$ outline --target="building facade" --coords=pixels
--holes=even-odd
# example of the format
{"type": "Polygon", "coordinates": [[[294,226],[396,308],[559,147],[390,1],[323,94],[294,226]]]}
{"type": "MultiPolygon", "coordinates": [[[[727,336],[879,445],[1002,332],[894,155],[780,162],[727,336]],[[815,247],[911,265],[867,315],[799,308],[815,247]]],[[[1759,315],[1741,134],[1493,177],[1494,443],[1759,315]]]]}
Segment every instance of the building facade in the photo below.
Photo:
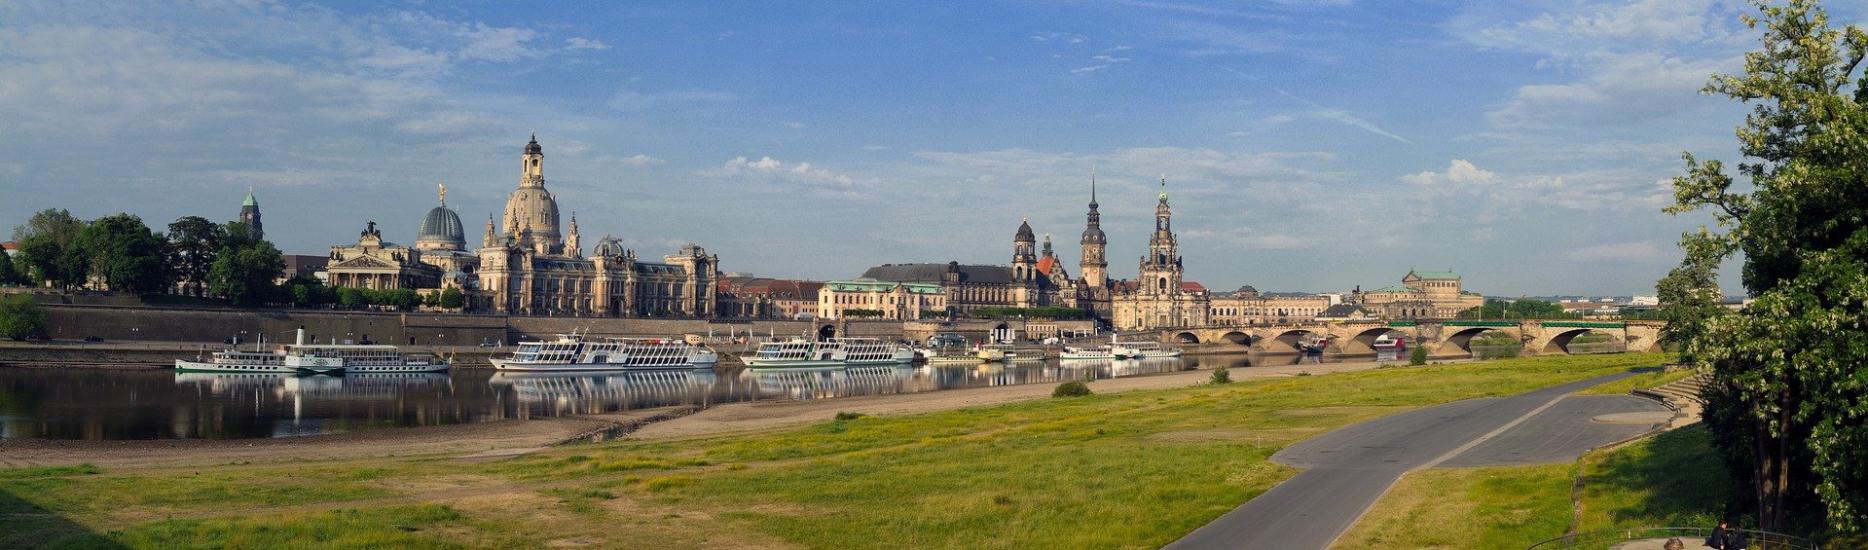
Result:
{"type": "Polygon", "coordinates": [[[1146,254],[1139,259],[1137,280],[1118,282],[1112,297],[1113,323],[1118,330],[1143,330],[1166,327],[1201,326],[1209,324],[1210,296],[1204,287],[1197,282],[1185,281],[1183,258],[1178,254],[1177,240],[1172,230],[1172,214],[1164,177],[1156,208],[1155,223],[1146,254]]]}
{"type": "Polygon", "coordinates": [[[259,206],[251,188],[243,201],[237,220],[246,226],[254,240],[264,240],[264,233],[259,206]]]}
{"type": "Polygon", "coordinates": [[[1113,318],[1113,288],[1107,272],[1106,246],[1107,237],[1100,227],[1100,214],[1096,194],[1095,173],[1091,174],[1091,196],[1086,215],[1086,225],[1080,240],[1081,251],[1079,277],[1076,282],[1075,295],[1077,306],[1085,311],[1091,318],[1108,320],[1113,318]]]}
{"type": "Polygon", "coordinates": [[[422,261],[422,252],[416,249],[384,241],[374,221],[369,221],[354,246],[332,246],[326,268],[328,284],[332,286],[381,290],[390,289],[425,289],[439,287],[441,276],[439,269],[422,261]]]}
{"type": "Polygon", "coordinates": [[[1456,318],[1460,312],[1483,305],[1483,295],[1463,290],[1461,277],[1452,271],[1426,272],[1412,270],[1401,280],[1402,284],[1369,291],[1358,291],[1352,294],[1350,302],[1359,305],[1383,319],[1413,320],[1450,319],[1456,318]]]}
{"type": "Polygon", "coordinates": [[[1230,293],[1211,297],[1210,322],[1216,325],[1236,325],[1247,326],[1309,322],[1314,320],[1328,308],[1341,302],[1340,295],[1322,294],[1262,294],[1254,288],[1248,285],[1230,293]]]}
{"type": "Polygon", "coordinates": [[[523,149],[521,183],[509,197],[505,210],[504,232],[497,231],[494,220],[489,217],[474,277],[479,287],[472,297],[476,308],[517,315],[707,318],[717,316],[718,258],[692,243],[657,262],[643,260],[613,237],[600,238],[587,257],[582,252],[575,215],[566,231],[560,232],[557,198],[546,189],[542,171],[543,149],[534,137],[523,149]]]}
{"type": "Polygon", "coordinates": [[[722,276],[717,291],[719,316],[724,317],[752,319],[809,319],[815,317],[819,308],[819,293],[825,283],[817,281],[792,280],[742,276],[722,276]]]}
{"type": "Polygon", "coordinates": [[[917,320],[925,318],[945,318],[947,309],[947,291],[941,285],[929,283],[909,283],[859,279],[847,281],[829,281],[818,291],[819,303],[817,318],[824,320],[851,318],[873,318],[891,320],[917,320]],[[870,315],[853,315],[852,310],[865,312],[870,315]]]}
{"type": "Polygon", "coordinates": [[[443,184],[439,189],[438,205],[427,212],[420,225],[414,247],[421,252],[421,261],[437,268],[441,272],[440,283],[441,288],[458,288],[470,291],[478,286],[476,273],[480,259],[478,254],[468,249],[466,243],[464,225],[457,213],[446,205],[446,188],[443,184]]]}

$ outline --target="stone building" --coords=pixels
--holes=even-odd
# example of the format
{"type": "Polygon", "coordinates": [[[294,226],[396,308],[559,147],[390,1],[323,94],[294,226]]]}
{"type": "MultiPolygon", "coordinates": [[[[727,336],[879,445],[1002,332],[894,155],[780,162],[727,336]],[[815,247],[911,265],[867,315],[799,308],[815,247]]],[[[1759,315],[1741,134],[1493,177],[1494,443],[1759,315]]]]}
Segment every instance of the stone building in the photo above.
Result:
{"type": "Polygon", "coordinates": [[[1329,307],[1340,303],[1340,295],[1287,293],[1261,293],[1248,284],[1236,291],[1212,296],[1210,320],[1214,325],[1258,325],[1312,322],[1329,307]]]}
{"type": "Polygon", "coordinates": [[[247,227],[254,240],[264,240],[264,233],[259,206],[251,188],[243,202],[237,219],[247,227]]]}
{"type": "Polygon", "coordinates": [[[457,213],[446,205],[446,185],[439,187],[439,204],[426,213],[420,225],[414,247],[421,252],[421,261],[435,267],[441,272],[440,287],[471,289],[477,286],[476,272],[479,264],[479,255],[467,249],[463,224],[457,213]]]}
{"type": "Polygon", "coordinates": [[[1183,280],[1183,258],[1178,255],[1176,238],[1171,227],[1171,212],[1164,177],[1156,208],[1155,225],[1146,254],[1139,259],[1137,280],[1116,283],[1112,299],[1114,326],[1120,330],[1142,330],[1165,327],[1202,326],[1209,324],[1210,296],[1200,283],[1183,280]]]}
{"type": "Polygon", "coordinates": [[[1369,291],[1355,291],[1349,300],[1385,319],[1453,319],[1462,311],[1483,305],[1483,295],[1463,290],[1461,277],[1450,270],[1441,272],[1411,271],[1401,280],[1402,284],[1369,291]]]}
{"type": "Polygon", "coordinates": [[[420,250],[384,241],[374,221],[370,221],[360,234],[358,242],[351,246],[332,246],[327,266],[327,284],[338,287],[377,289],[425,289],[439,286],[442,273],[439,268],[423,262],[420,250]]]}
{"type": "Polygon", "coordinates": [[[504,232],[497,231],[494,220],[489,216],[475,274],[479,287],[473,298],[475,307],[509,314],[629,317],[713,317],[717,315],[718,258],[692,243],[657,262],[643,260],[613,237],[606,236],[598,241],[587,258],[583,253],[574,214],[566,231],[560,232],[558,204],[554,195],[546,189],[542,169],[543,149],[534,137],[523,149],[521,183],[509,197],[504,212],[504,232]]]}
{"type": "Polygon", "coordinates": [[[916,320],[930,317],[945,318],[947,309],[946,290],[941,285],[929,283],[909,283],[859,279],[848,281],[833,281],[825,283],[819,293],[818,319],[829,320],[845,318],[850,310],[880,312],[880,316],[853,316],[853,318],[876,318],[890,320],[916,320]]]}
{"type": "Polygon", "coordinates": [[[957,262],[951,262],[944,264],[927,263],[915,264],[887,264],[869,268],[857,279],[891,283],[918,283],[938,285],[944,293],[946,307],[953,312],[964,314],[982,307],[1015,307],[1018,294],[1015,290],[1013,270],[1004,266],[982,265],[964,265],[957,262]]]}
{"type": "Polygon", "coordinates": [[[1079,277],[1075,285],[1075,297],[1077,306],[1085,311],[1091,318],[1108,320],[1113,318],[1112,300],[1113,288],[1107,273],[1106,247],[1107,237],[1100,227],[1100,214],[1096,194],[1095,173],[1091,175],[1091,196],[1086,216],[1086,225],[1080,240],[1081,249],[1079,277]]]}
{"type": "Polygon", "coordinates": [[[719,316],[724,317],[755,319],[808,319],[816,316],[819,306],[819,293],[825,283],[816,281],[790,280],[743,276],[722,276],[717,291],[719,316]]]}

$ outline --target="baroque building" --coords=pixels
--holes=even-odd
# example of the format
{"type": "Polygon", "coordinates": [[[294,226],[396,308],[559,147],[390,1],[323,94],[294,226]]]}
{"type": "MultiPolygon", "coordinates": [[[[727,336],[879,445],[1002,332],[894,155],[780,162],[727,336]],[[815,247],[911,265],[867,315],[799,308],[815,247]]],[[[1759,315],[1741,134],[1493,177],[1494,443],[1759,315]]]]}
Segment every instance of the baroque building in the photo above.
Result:
{"type": "Polygon", "coordinates": [[[420,225],[414,248],[421,252],[420,261],[438,269],[440,273],[440,287],[471,289],[477,286],[477,280],[474,274],[479,265],[479,255],[467,249],[463,223],[455,211],[446,206],[446,185],[440,185],[438,205],[427,212],[420,225]]]}
{"type": "Polygon", "coordinates": [[[617,239],[606,236],[596,243],[588,257],[583,254],[575,214],[562,234],[556,197],[546,189],[542,168],[543,151],[535,136],[523,149],[521,178],[518,188],[510,194],[504,212],[503,233],[489,217],[478,255],[476,308],[511,314],[628,317],[712,317],[718,315],[718,257],[691,243],[658,262],[640,259],[617,239]]]}
{"type": "Polygon", "coordinates": [[[1112,298],[1113,324],[1118,330],[1142,330],[1165,327],[1200,326],[1209,324],[1210,298],[1203,285],[1183,279],[1184,263],[1178,252],[1176,238],[1172,230],[1172,214],[1163,176],[1156,209],[1154,229],[1146,253],[1139,259],[1137,280],[1117,282],[1112,298]]]}
{"type": "Polygon", "coordinates": [[[1484,305],[1483,295],[1463,290],[1461,277],[1450,270],[1437,272],[1411,270],[1402,279],[1400,286],[1392,286],[1364,292],[1358,289],[1348,300],[1385,319],[1453,319],[1462,311],[1484,305]]]}
{"type": "Polygon", "coordinates": [[[825,284],[819,292],[818,319],[829,320],[845,318],[876,318],[888,320],[917,320],[930,317],[946,317],[946,290],[940,284],[922,283],[888,282],[866,279],[847,281],[832,281],[825,284]],[[868,315],[849,315],[854,311],[864,312],[868,315]]]}
{"type": "Polygon", "coordinates": [[[327,265],[327,284],[332,286],[381,290],[390,289],[426,289],[440,286],[441,270],[424,262],[420,250],[385,241],[373,220],[360,233],[358,242],[351,246],[332,246],[327,265]]]}
{"type": "Polygon", "coordinates": [[[1336,294],[1262,293],[1248,284],[1234,292],[1214,295],[1210,298],[1211,306],[1210,321],[1216,325],[1260,325],[1310,322],[1341,301],[1341,296],[1336,294]]]}

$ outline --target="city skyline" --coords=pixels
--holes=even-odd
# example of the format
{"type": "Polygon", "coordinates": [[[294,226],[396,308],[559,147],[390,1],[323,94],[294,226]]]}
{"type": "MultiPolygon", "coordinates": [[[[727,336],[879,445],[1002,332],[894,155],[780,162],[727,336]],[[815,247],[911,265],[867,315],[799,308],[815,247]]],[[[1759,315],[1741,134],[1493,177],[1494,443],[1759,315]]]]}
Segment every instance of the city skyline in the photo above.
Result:
{"type": "MultiPolygon", "coordinates": [[[[693,241],[722,256],[722,270],[823,280],[853,277],[870,265],[917,262],[1009,263],[1013,230],[1026,217],[1074,265],[1092,171],[1097,173],[1112,276],[1130,279],[1146,242],[1157,179],[1166,173],[1190,278],[1221,292],[1247,283],[1265,291],[1331,291],[1391,284],[1410,269],[1454,269],[1486,295],[1647,294],[1677,259],[1673,239],[1706,219],[1661,215],[1682,151],[1733,161],[1729,133],[1744,107],[1695,93],[1712,72],[1732,70],[1752,37],[1729,2],[1580,3],[1527,9],[1479,4],[1400,7],[1353,2],[1277,3],[1229,9],[1142,1],[1093,5],[1021,5],[973,13],[950,7],[859,7],[830,14],[805,5],[773,14],[680,4],[604,6],[585,16],[547,6],[525,12],[411,4],[356,8],[303,4],[0,7],[0,83],[0,116],[17,121],[0,174],[15,193],[0,211],[9,229],[42,208],[67,208],[85,219],[127,210],[157,228],[184,214],[232,220],[248,187],[256,188],[270,235],[287,253],[319,254],[374,219],[392,241],[410,243],[439,182],[450,186],[449,204],[472,229],[497,211],[519,176],[515,153],[536,130],[552,167],[543,175],[591,240],[609,233],[644,253],[661,254],[693,241]]],[[[1840,8],[1838,21],[1859,19],[1861,11],[1840,8]]]]}

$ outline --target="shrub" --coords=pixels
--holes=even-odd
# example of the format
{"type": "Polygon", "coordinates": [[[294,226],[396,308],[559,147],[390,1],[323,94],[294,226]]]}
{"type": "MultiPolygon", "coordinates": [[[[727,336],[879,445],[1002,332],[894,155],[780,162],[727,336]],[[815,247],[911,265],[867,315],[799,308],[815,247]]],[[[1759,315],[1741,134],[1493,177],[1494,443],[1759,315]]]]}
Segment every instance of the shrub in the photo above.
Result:
{"type": "Polygon", "coordinates": [[[1428,357],[1425,347],[1421,346],[1416,346],[1410,351],[1409,360],[1409,365],[1418,366],[1426,364],[1428,357]]]}
{"type": "Polygon", "coordinates": [[[1072,397],[1093,395],[1093,393],[1085,382],[1072,380],[1061,384],[1056,387],[1053,393],[1053,397],[1072,397]]]}
{"type": "Polygon", "coordinates": [[[1215,384],[1227,384],[1232,382],[1228,368],[1218,368],[1213,371],[1210,379],[1210,383],[1215,384]]]}
{"type": "Polygon", "coordinates": [[[0,335],[17,341],[41,335],[45,325],[45,314],[31,294],[17,294],[0,299],[0,335]]]}
{"type": "Polygon", "coordinates": [[[835,421],[848,421],[858,419],[867,415],[858,412],[840,411],[835,414],[835,421]]]}

